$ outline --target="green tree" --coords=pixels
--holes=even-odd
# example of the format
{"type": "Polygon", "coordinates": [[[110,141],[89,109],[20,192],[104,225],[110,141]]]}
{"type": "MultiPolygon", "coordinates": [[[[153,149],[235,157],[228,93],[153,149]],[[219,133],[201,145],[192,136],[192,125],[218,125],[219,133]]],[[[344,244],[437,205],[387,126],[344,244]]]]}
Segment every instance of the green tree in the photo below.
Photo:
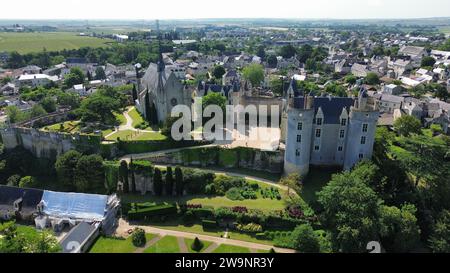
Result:
{"type": "Polygon", "coordinates": [[[95,71],[95,80],[105,80],[107,78],[104,70],[103,67],[99,66],[98,66],[95,71]]]}
{"type": "Polygon", "coordinates": [[[33,118],[42,116],[47,114],[47,113],[43,107],[41,105],[37,104],[31,108],[30,117],[33,118]]]}
{"type": "Polygon", "coordinates": [[[200,252],[204,245],[198,238],[199,237],[195,237],[195,238],[192,244],[191,245],[191,249],[195,251],[196,252],[200,252]]]}
{"type": "Polygon", "coordinates": [[[138,98],[136,85],[134,83],[133,86],[132,93],[133,101],[136,101],[138,98]]]}
{"type": "Polygon", "coordinates": [[[450,211],[444,209],[440,214],[433,228],[432,234],[429,240],[429,246],[434,253],[450,253],[450,211]]]}
{"type": "Polygon", "coordinates": [[[415,215],[417,211],[416,207],[413,205],[403,205],[401,208],[385,206],[380,206],[380,223],[382,239],[381,238],[382,244],[388,251],[403,253],[411,251],[416,247],[420,239],[420,230],[417,224],[417,219],[415,215]]]}
{"type": "Polygon", "coordinates": [[[245,79],[250,81],[253,87],[254,86],[260,86],[261,83],[264,79],[264,70],[262,66],[258,64],[250,64],[243,69],[243,75],[245,79]]]}
{"type": "Polygon", "coordinates": [[[7,67],[10,68],[15,69],[23,67],[25,64],[23,57],[16,51],[14,51],[10,53],[9,56],[7,63],[7,67]]]}
{"type": "Polygon", "coordinates": [[[56,102],[52,97],[46,96],[40,103],[40,104],[44,109],[47,113],[52,113],[56,111],[56,102]]]}
{"type": "Polygon", "coordinates": [[[276,56],[274,55],[269,55],[267,58],[267,62],[270,68],[276,68],[278,64],[278,60],[276,56]]]}
{"type": "Polygon", "coordinates": [[[379,77],[376,73],[370,72],[368,73],[367,74],[367,75],[365,79],[365,82],[370,85],[376,85],[380,83],[380,81],[379,77]]]}
{"type": "Polygon", "coordinates": [[[20,183],[21,176],[17,174],[10,176],[7,180],[7,184],[8,186],[17,187],[19,186],[19,181],[20,183]]]}
{"type": "Polygon", "coordinates": [[[68,106],[72,108],[70,109],[75,109],[79,107],[80,105],[81,100],[79,95],[74,93],[71,93],[61,92],[57,94],[57,103],[61,105],[62,106],[68,106]]]}
{"type": "Polygon", "coordinates": [[[294,248],[303,253],[320,253],[320,245],[318,236],[315,233],[311,225],[307,224],[303,224],[296,227],[292,233],[291,238],[294,248]]]}
{"type": "Polygon", "coordinates": [[[335,250],[345,252],[365,252],[367,243],[378,239],[379,199],[375,192],[360,178],[347,172],[338,175],[334,175],[328,185],[323,188],[318,194],[318,200],[323,208],[323,219],[325,219],[326,225],[331,231],[331,241],[335,250]]]}
{"type": "Polygon", "coordinates": [[[436,60],[434,58],[429,56],[425,56],[424,58],[423,56],[421,63],[421,67],[433,67],[436,62],[436,60]]]}
{"type": "Polygon", "coordinates": [[[420,120],[414,117],[409,115],[405,115],[395,120],[394,124],[394,128],[397,133],[402,136],[409,136],[412,134],[421,134],[421,130],[422,126],[420,120]]]}
{"type": "Polygon", "coordinates": [[[129,178],[128,180],[129,172],[128,165],[126,161],[124,160],[122,160],[120,164],[119,171],[119,179],[123,184],[123,189],[126,194],[129,190],[129,178]]]}
{"type": "Polygon", "coordinates": [[[298,173],[292,173],[285,177],[284,177],[280,180],[279,184],[286,186],[288,189],[287,195],[288,193],[289,198],[293,199],[297,197],[300,193],[302,189],[303,185],[302,182],[302,178],[300,174],[298,173]]]}
{"type": "Polygon", "coordinates": [[[157,196],[161,196],[162,195],[163,187],[162,174],[159,168],[155,168],[154,173],[153,179],[155,195],[157,196]]]}
{"type": "Polygon", "coordinates": [[[63,185],[69,189],[75,189],[74,180],[75,182],[75,175],[77,164],[79,160],[82,156],[82,154],[75,150],[71,150],[63,154],[57,158],[55,165],[56,172],[58,177],[58,181],[60,181],[63,185]]]}
{"type": "Polygon", "coordinates": [[[132,236],[132,242],[135,247],[141,247],[145,246],[146,242],[145,232],[143,229],[139,228],[135,228],[133,231],[132,236]]]}
{"type": "Polygon", "coordinates": [[[261,46],[258,46],[256,55],[262,59],[263,61],[266,57],[265,47],[263,45],[259,45],[261,46]]]}
{"type": "Polygon", "coordinates": [[[215,66],[213,70],[213,76],[217,79],[222,79],[223,76],[226,72],[224,67],[219,65],[217,66],[215,66]]]}
{"type": "Polygon", "coordinates": [[[174,184],[173,174],[172,167],[168,166],[167,169],[165,179],[165,187],[166,195],[168,196],[172,196],[173,192],[174,184]]]}
{"type": "Polygon", "coordinates": [[[104,183],[105,179],[104,174],[103,160],[101,156],[97,155],[87,155],[80,158],[77,163],[75,173],[75,184],[77,191],[82,192],[89,193],[93,193],[102,192],[104,189],[104,183]]]}
{"type": "Polygon", "coordinates": [[[297,52],[297,49],[293,46],[289,44],[289,45],[282,46],[279,51],[279,54],[284,58],[290,58],[294,56],[297,52]]]}
{"type": "Polygon", "coordinates": [[[31,188],[36,187],[38,183],[37,182],[35,178],[30,176],[26,176],[22,178],[21,178],[19,182],[19,187],[22,188],[31,188]]]}
{"type": "Polygon", "coordinates": [[[114,113],[118,113],[121,112],[124,105],[124,95],[113,89],[109,87],[105,87],[104,89],[100,89],[95,93],[83,100],[79,109],[77,109],[78,114],[80,115],[83,122],[100,122],[104,124],[115,124],[116,120],[114,113]]]}
{"type": "Polygon", "coordinates": [[[206,109],[207,106],[212,105],[216,105],[220,107],[224,112],[225,110],[226,105],[227,101],[226,98],[219,93],[211,92],[202,98],[202,106],[203,110],[206,109]]]}
{"type": "Polygon", "coordinates": [[[183,194],[184,187],[183,182],[184,182],[183,177],[183,173],[180,167],[176,167],[175,170],[175,184],[176,192],[178,196],[182,196],[183,194]]]}
{"type": "Polygon", "coordinates": [[[25,113],[20,110],[17,106],[11,105],[13,106],[8,106],[5,108],[5,112],[9,120],[9,122],[13,124],[19,122],[23,121],[27,118],[26,117],[25,113]]]}
{"type": "Polygon", "coordinates": [[[345,78],[345,82],[352,85],[356,83],[357,79],[354,75],[347,75],[345,78]]]}
{"type": "Polygon", "coordinates": [[[80,68],[76,67],[74,67],[70,69],[70,73],[65,76],[64,83],[64,88],[67,89],[71,88],[75,85],[81,84],[84,83],[85,77],[84,73],[83,72],[80,68]]]}

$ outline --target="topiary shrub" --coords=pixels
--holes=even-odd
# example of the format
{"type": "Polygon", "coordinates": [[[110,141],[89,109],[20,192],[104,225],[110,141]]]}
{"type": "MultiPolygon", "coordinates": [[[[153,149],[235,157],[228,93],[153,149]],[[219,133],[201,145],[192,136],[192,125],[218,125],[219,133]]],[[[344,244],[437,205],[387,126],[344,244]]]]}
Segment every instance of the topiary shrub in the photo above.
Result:
{"type": "Polygon", "coordinates": [[[228,199],[235,201],[239,201],[244,200],[244,198],[241,194],[241,193],[240,189],[236,188],[232,188],[228,190],[225,195],[228,199]]]}
{"type": "Polygon", "coordinates": [[[197,252],[200,252],[204,245],[198,238],[199,237],[196,237],[193,242],[191,246],[191,249],[197,252]]]}
{"type": "Polygon", "coordinates": [[[133,245],[137,247],[141,247],[145,246],[146,242],[145,232],[143,229],[139,228],[135,228],[131,236],[132,236],[132,241],[133,245]]]}

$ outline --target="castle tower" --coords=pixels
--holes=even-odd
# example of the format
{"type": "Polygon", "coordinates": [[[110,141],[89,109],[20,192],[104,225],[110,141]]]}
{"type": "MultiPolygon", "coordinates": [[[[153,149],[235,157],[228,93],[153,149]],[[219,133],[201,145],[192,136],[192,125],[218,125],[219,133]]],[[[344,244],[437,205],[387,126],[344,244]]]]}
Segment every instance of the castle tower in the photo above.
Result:
{"type": "Polygon", "coordinates": [[[309,96],[300,97],[292,99],[293,103],[293,107],[289,107],[287,114],[286,135],[286,147],[290,147],[285,150],[285,158],[284,169],[285,173],[299,173],[302,175],[306,175],[309,171],[311,151],[314,114],[314,108],[304,106],[311,106],[313,102],[313,98],[309,96]],[[312,102],[308,102],[309,99],[312,102]]]}
{"type": "Polygon", "coordinates": [[[348,129],[345,148],[344,169],[349,170],[360,161],[371,158],[373,153],[373,149],[375,138],[376,127],[379,116],[379,112],[377,109],[376,104],[371,101],[367,94],[366,90],[362,89],[359,93],[356,104],[350,110],[348,122],[348,129]]]}

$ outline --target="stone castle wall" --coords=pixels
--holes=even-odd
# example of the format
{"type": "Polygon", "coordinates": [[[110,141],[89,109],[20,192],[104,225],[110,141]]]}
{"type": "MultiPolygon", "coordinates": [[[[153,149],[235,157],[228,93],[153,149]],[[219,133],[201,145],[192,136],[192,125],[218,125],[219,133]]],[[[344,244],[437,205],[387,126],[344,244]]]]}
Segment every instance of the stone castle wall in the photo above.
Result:
{"type": "Polygon", "coordinates": [[[101,137],[97,136],[79,135],[77,134],[73,135],[61,133],[41,131],[33,128],[6,128],[1,131],[1,134],[5,149],[9,150],[21,146],[32,153],[35,156],[39,158],[56,159],[56,157],[70,150],[77,150],[83,152],[98,152],[100,145],[101,137]]]}

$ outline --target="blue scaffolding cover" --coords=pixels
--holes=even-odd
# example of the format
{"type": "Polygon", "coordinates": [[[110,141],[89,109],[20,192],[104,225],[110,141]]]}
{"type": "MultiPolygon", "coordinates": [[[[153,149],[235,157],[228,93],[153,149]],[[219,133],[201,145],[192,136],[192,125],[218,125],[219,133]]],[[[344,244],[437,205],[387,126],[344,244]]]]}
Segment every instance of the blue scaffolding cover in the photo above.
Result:
{"type": "Polygon", "coordinates": [[[44,203],[44,212],[46,215],[64,218],[72,218],[99,221],[103,220],[107,204],[108,196],[104,195],[73,193],[65,193],[48,191],[44,191],[42,200],[44,203]]]}

